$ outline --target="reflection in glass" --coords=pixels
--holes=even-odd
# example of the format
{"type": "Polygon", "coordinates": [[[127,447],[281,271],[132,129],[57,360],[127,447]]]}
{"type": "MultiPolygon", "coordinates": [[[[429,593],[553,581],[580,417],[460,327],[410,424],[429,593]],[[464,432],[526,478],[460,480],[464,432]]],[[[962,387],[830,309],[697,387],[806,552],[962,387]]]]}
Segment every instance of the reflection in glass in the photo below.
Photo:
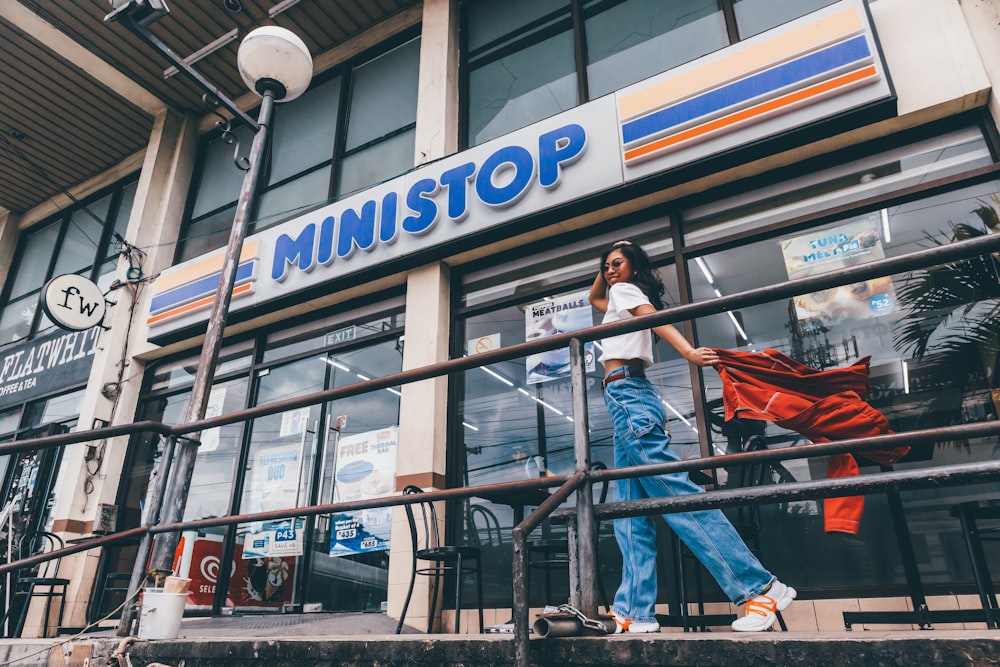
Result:
{"type": "Polygon", "coordinates": [[[335,141],[341,83],[341,77],[336,77],[309,90],[293,104],[280,106],[280,121],[274,124],[269,177],[269,184],[278,183],[296,174],[332,159],[335,141]]]}
{"type": "Polygon", "coordinates": [[[109,195],[71,213],[67,228],[58,251],[57,261],[52,274],[54,276],[66,273],[77,273],[90,266],[94,263],[111,199],[109,195]]]}
{"type": "Polygon", "coordinates": [[[745,39],[787,22],[835,2],[835,0],[735,0],[734,6],[740,38],[745,39]]]}
{"type": "Polygon", "coordinates": [[[13,284],[10,291],[9,299],[14,299],[30,291],[40,289],[45,281],[53,252],[56,247],[60,226],[59,222],[54,222],[43,227],[37,231],[33,230],[27,234],[22,243],[23,249],[17,271],[13,276],[13,284]]]}
{"type": "MultiPolygon", "coordinates": [[[[420,39],[415,39],[359,67],[355,70],[345,151],[350,151],[374,140],[379,139],[416,121],[416,110],[420,39]]],[[[412,156],[408,166],[412,166],[412,156]]]]}
{"type": "Polygon", "coordinates": [[[413,166],[415,141],[416,134],[415,129],[409,129],[380,142],[347,156],[342,160],[340,176],[337,191],[338,195],[344,197],[370,186],[392,178],[405,172],[413,166]]]}
{"type": "MultiPolygon", "coordinates": [[[[237,167],[234,161],[235,143],[226,143],[220,135],[209,142],[205,148],[201,165],[202,171],[201,180],[198,185],[197,196],[191,214],[192,218],[196,218],[232,202],[234,208],[243,180],[244,172],[237,167]]],[[[252,144],[253,132],[248,128],[241,126],[233,131],[239,144],[245,150],[252,144]]]]}
{"type": "Polygon", "coordinates": [[[325,195],[328,191],[331,167],[327,166],[314,171],[264,193],[260,196],[257,217],[253,223],[253,234],[300,215],[312,205],[321,205],[327,201],[325,195]]]}
{"type": "Polygon", "coordinates": [[[469,144],[476,145],[573,107],[579,102],[578,98],[572,32],[563,32],[537,44],[520,50],[470,72],[469,79],[469,144]]]}

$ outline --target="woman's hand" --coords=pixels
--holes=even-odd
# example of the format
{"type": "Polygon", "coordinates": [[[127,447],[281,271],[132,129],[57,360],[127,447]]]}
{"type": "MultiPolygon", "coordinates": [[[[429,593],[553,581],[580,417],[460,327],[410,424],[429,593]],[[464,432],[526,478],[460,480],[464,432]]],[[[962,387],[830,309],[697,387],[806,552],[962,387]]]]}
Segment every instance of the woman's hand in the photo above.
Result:
{"type": "Polygon", "coordinates": [[[719,362],[719,358],[717,353],[714,349],[705,347],[693,348],[684,354],[685,358],[690,362],[699,366],[716,366],[719,362]]]}

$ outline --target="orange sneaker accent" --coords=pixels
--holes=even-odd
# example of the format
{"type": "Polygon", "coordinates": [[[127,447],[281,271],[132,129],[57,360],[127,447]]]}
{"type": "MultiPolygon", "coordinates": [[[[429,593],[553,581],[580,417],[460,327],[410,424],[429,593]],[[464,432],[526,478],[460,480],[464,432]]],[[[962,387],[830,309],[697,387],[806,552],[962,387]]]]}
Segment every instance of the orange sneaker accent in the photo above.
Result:
{"type": "Polygon", "coordinates": [[[777,603],[775,599],[765,595],[760,595],[746,603],[746,614],[754,613],[763,616],[767,616],[768,612],[774,614],[777,610],[777,603]]]}

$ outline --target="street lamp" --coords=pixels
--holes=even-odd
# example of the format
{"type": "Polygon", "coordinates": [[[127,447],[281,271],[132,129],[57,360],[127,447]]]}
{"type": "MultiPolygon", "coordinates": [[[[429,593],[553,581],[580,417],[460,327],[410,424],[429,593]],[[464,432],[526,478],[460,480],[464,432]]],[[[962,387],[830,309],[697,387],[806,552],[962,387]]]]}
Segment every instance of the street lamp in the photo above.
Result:
{"type": "MultiPolygon", "coordinates": [[[[239,71],[245,83],[262,97],[256,123],[145,28],[149,23],[165,15],[168,11],[163,0],[110,0],[114,11],[106,17],[106,21],[118,21],[163,54],[224,106],[247,123],[255,132],[224,258],[217,297],[210,315],[188,406],[186,424],[205,419],[212,380],[217,364],[243,242],[246,235],[248,213],[252,211],[267,145],[275,102],[293,101],[308,89],[312,74],[312,58],[302,40],[286,29],[274,26],[260,27],[247,34],[240,45],[237,58],[239,71]]],[[[151,510],[160,509],[158,523],[174,523],[182,520],[202,433],[196,432],[172,442],[165,452],[175,452],[166,479],[157,479],[150,495],[151,510]]],[[[180,536],[174,532],[160,534],[154,543],[149,572],[159,580],[171,573],[175,552],[180,536]]],[[[147,532],[140,545],[129,586],[129,601],[135,595],[146,576],[145,563],[152,539],[147,532]]],[[[125,605],[118,631],[121,636],[128,635],[133,617],[132,605],[125,605]]]]}

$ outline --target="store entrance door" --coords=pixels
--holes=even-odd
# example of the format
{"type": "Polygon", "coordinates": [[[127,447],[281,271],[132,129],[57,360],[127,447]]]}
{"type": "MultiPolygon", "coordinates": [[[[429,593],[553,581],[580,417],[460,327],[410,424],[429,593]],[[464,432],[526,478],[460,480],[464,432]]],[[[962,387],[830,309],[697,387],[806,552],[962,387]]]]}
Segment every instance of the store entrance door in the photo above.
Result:
{"type": "MultiPolygon", "coordinates": [[[[54,499],[54,490],[63,448],[56,447],[23,452],[15,456],[6,479],[3,508],[10,507],[9,529],[3,528],[9,542],[3,541],[4,557],[9,553],[12,560],[20,558],[19,547],[24,536],[45,529],[54,499]]],[[[52,424],[44,427],[27,430],[19,434],[16,440],[20,441],[64,433],[70,431],[70,424],[52,424]]],[[[3,600],[11,606],[10,612],[5,615],[4,632],[6,637],[16,623],[6,619],[18,619],[23,611],[24,601],[7,595],[3,600]]],[[[19,574],[15,570],[4,580],[6,591],[11,591],[12,583],[19,574]]]]}
{"type": "MultiPolygon", "coordinates": [[[[13,502],[11,521],[13,526],[15,550],[22,536],[44,528],[54,499],[53,492],[63,447],[43,449],[18,453],[10,468],[4,507],[13,502]]],[[[26,440],[65,433],[70,430],[70,424],[60,423],[26,431],[18,435],[17,440],[26,440]]]]}

